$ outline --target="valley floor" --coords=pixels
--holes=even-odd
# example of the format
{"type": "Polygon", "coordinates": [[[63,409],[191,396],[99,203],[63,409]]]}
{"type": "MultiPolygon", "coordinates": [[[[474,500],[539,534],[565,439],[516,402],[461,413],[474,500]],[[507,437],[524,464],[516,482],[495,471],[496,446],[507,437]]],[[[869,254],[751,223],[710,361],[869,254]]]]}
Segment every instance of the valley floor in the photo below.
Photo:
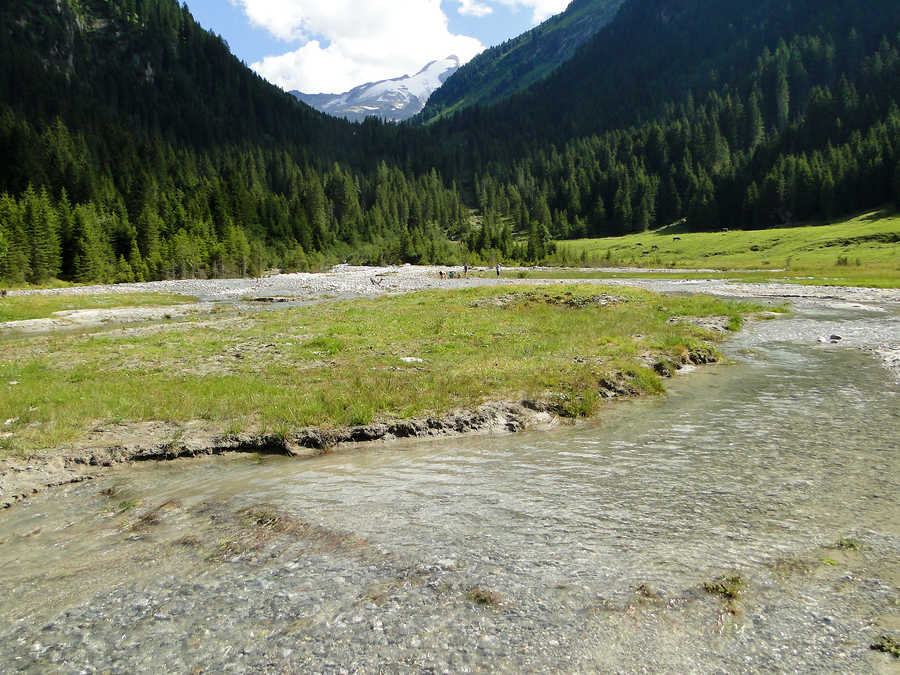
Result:
{"type": "MultiPolygon", "coordinates": [[[[200,347],[189,342],[175,344],[170,337],[186,330],[208,336],[220,332],[219,338],[251,323],[261,310],[302,306],[325,300],[359,299],[437,289],[458,290],[486,287],[564,286],[572,280],[539,278],[542,273],[558,273],[546,268],[502,269],[499,279],[493,269],[470,269],[468,278],[448,277],[449,268],[404,266],[379,268],[338,266],[331,273],[275,275],[257,279],[193,280],[11,292],[8,302],[31,296],[55,296],[63,305],[69,298],[73,308],[47,316],[0,324],[0,340],[29,335],[43,345],[20,357],[27,360],[55,350],[57,361],[67,353],[81,363],[106,369],[116,357],[93,354],[91,361],[74,347],[53,341],[53,333],[71,338],[83,331],[94,340],[120,341],[131,350],[153,349],[147,341],[167,336],[164,350],[181,357],[177,369],[162,356],[138,355],[120,367],[156,372],[168,368],[168,375],[244,376],[219,355],[190,353],[200,347]],[[173,305],[116,307],[116,302],[103,300],[103,308],[76,309],[87,299],[119,295],[125,298],[142,298],[141,293],[165,293],[173,305]],[[186,296],[203,301],[185,305],[186,296]]],[[[145,458],[159,458],[235,451],[307,454],[341,443],[390,438],[510,430],[550,423],[554,417],[547,397],[522,407],[520,398],[474,394],[470,397],[425,400],[417,410],[406,406],[406,414],[392,417],[407,420],[399,427],[383,416],[384,402],[345,418],[317,409],[326,419],[328,433],[321,434],[321,425],[288,427],[282,412],[272,413],[277,423],[254,420],[223,426],[231,411],[200,410],[195,419],[161,422],[153,416],[123,421],[106,400],[94,401],[100,412],[80,425],[91,432],[65,436],[57,452],[15,451],[11,442],[18,436],[37,442],[42,437],[29,429],[54,425],[55,419],[37,419],[37,413],[11,412],[0,437],[12,449],[0,470],[0,502],[9,505],[46,486],[82,480],[95,474],[98,466],[145,458]]],[[[861,309],[875,316],[885,313],[884,329],[864,335],[818,336],[823,343],[869,351],[900,379],[900,336],[884,309],[900,303],[900,290],[733,282],[723,279],[602,279],[607,286],[634,286],[677,296],[702,293],[725,298],[749,298],[775,305],[787,303],[837,310],[861,309]]],[[[217,349],[239,359],[248,372],[279,360],[256,342],[262,337],[277,343],[279,338],[262,325],[257,336],[217,349]]],[[[311,368],[335,368],[327,338],[310,361],[288,377],[309,380],[311,368]]],[[[417,355],[391,366],[373,362],[367,368],[410,371],[424,370],[417,355]]],[[[4,369],[8,395],[24,396],[13,370],[4,369]]],[[[390,316],[372,320],[373,331],[390,331],[390,316]]],[[[700,328],[720,332],[727,321],[715,317],[700,328]]],[[[374,305],[368,311],[376,314],[391,307],[374,305]]],[[[646,367],[655,364],[647,352],[642,357],[646,367]]],[[[65,415],[67,403],[59,402],[59,415],[65,415]]],[[[359,375],[354,373],[355,383],[347,387],[360,387],[359,375]]],[[[614,385],[604,390],[615,397],[614,385]]],[[[333,406],[353,406],[345,400],[333,406]]],[[[563,388],[578,390],[570,381],[563,388]]],[[[419,342],[415,349],[431,349],[419,342]]]]}

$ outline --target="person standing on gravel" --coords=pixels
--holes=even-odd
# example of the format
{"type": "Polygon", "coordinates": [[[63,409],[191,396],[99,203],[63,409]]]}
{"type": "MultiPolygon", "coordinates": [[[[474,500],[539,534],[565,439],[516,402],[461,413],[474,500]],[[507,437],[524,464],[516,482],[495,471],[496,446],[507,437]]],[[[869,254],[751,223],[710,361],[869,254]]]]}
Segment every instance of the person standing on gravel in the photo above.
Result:
{"type": "Polygon", "coordinates": [[[496,266],[496,273],[498,278],[500,277],[501,269],[501,267],[499,263],[496,266]]]}

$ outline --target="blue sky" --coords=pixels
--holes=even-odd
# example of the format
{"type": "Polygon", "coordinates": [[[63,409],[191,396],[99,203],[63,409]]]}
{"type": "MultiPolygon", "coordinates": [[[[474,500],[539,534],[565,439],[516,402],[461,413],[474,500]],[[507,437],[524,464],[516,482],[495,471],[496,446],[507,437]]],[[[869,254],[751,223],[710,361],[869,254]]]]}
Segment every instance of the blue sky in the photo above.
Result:
{"type": "Polygon", "coordinates": [[[359,84],[415,72],[430,61],[455,54],[466,62],[479,51],[522,33],[550,15],[564,9],[568,0],[186,0],[189,9],[202,26],[219,34],[228,42],[233,53],[269,80],[286,89],[299,89],[308,93],[345,91],[359,84]]]}

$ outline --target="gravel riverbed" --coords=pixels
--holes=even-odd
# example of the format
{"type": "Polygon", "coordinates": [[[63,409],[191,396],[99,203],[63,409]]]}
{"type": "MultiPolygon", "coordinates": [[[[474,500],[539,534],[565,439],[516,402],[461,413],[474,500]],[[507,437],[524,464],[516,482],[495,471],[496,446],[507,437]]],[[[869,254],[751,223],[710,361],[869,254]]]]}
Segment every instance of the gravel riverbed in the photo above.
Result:
{"type": "MultiPolygon", "coordinates": [[[[499,278],[458,277],[462,269],[454,269],[454,278],[440,278],[440,271],[449,272],[447,267],[427,266],[409,266],[367,267],[338,265],[329,273],[276,274],[260,278],[240,279],[191,279],[129,284],[83,286],[61,289],[10,291],[12,295],[42,294],[53,295],[85,295],[145,292],[176,293],[195,297],[204,302],[193,307],[163,308],[130,308],[65,312],[51,318],[0,324],[0,329],[36,332],[147,320],[175,311],[180,314],[208,312],[219,302],[239,302],[259,300],[285,300],[305,302],[411,292],[428,289],[446,289],[479,286],[591,283],[634,286],[664,293],[703,293],[723,297],[756,299],[771,302],[783,301],[799,307],[808,306],[857,309],[885,313],[887,308],[900,306],[900,290],[852,287],[812,286],[778,283],[750,283],[716,279],[697,280],[630,278],[599,279],[595,280],[521,279],[516,275],[521,271],[535,272],[545,268],[503,268],[499,278]]],[[[900,335],[894,326],[888,326],[876,339],[858,340],[854,346],[869,351],[900,379],[900,335]]],[[[630,268],[610,268],[603,271],[614,273],[639,272],[630,268]]],[[[472,268],[469,272],[493,272],[493,268],[472,268]]],[[[662,270],[641,270],[641,272],[674,272],[662,270]]]]}
{"type": "MultiPolygon", "coordinates": [[[[177,293],[212,301],[237,300],[264,297],[281,297],[312,300],[341,297],[374,296],[386,293],[402,293],[426,289],[517,284],[556,284],[581,282],[636,286],[664,292],[695,292],[734,297],[805,299],[874,303],[900,303],[900,290],[850,287],[812,286],[778,283],[744,283],[720,279],[698,280],[623,278],[591,280],[521,279],[516,276],[521,271],[533,272],[548,268],[503,268],[499,278],[440,278],[439,273],[450,268],[434,266],[410,266],[367,267],[338,265],[329,273],[277,274],[259,278],[237,279],[193,279],[127,284],[83,286],[59,289],[10,291],[11,295],[44,294],[83,295],[146,292],[177,293]]],[[[678,270],[657,269],[603,268],[603,272],[622,274],[631,272],[654,273],[677,273],[678,270]]],[[[470,273],[493,272],[492,268],[471,268],[470,273]]]]}

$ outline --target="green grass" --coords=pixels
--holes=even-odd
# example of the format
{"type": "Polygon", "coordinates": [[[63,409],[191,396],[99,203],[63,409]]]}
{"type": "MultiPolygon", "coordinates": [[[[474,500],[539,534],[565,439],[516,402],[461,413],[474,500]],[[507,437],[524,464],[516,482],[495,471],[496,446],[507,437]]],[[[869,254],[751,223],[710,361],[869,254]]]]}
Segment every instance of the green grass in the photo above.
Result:
{"type": "Polygon", "coordinates": [[[342,426],[444,413],[490,401],[537,399],[560,402],[560,412],[588,415],[599,405],[601,389],[611,381],[630,393],[661,392],[661,381],[651,367],[658,358],[678,360],[718,337],[688,322],[668,322],[672,317],[727,316],[737,326],[741,314],[760,309],[750,304],[727,302],[702,296],[672,297],[625,288],[605,290],[623,300],[602,306],[592,301],[604,288],[576,285],[550,288],[485,288],[441,291],[248,313],[213,326],[186,321],[144,333],[107,331],[8,337],[0,340],[0,410],[13,422],[1,428],[0,455],[65,446],[97,425],[115,422],[207,420],[224,431],[261,431],[286,433],[307,426],[342,426]]]}
{"type": "MultiPolygon", "coordinates": [[[[611,267],[624,266],[725,270],[728,274],[647,274],[654,277],[701,278],[725,277],[751,281],[777,281],[806,284],[865,286],[892,288],[900,288],[900,216],[874,211],[840,223],[769,229],[703,233],[686,233],[667,228],[647,233],[602,239],[589,239],[557,242],[558,250],[553,262],[558,264],[611,267]]],[[[637,276],[597,272],[583,274],[595,278],[610,276],[637,276]]],[[[583,273],[562,271],[559,276],[576,278],[583,273]]],[[[544,271],[535,276],[548,276],[544,271]]]]}
{"type": "Polygon", "coordinates": [[[55,312],[70,310],[93,309],[105,309],[123,307],[150,306],[164,306],[194,303],[196,298],[175,294],[151,293],[135,293],[131,294],[112,294],[79,296],[73,295],[12,295],[0,298],[0,322],[45,318],[51,317],[55,312]]]}

